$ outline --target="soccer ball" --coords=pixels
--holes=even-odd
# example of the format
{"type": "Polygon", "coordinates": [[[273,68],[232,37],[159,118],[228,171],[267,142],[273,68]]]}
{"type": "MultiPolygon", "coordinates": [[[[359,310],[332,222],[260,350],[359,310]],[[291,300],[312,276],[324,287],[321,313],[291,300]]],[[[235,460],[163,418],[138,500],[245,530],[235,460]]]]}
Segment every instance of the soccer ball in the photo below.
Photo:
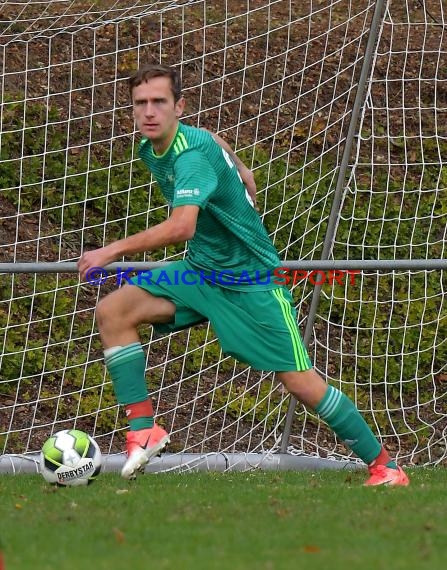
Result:
{"type": "Polygon", "coordinates": [[[100,472],[102,461],[101,452],[96,442],[87,433],[75,429],[58,431],[46,441],[41,451],[40,462],[40,472],[47,482],[64,486],[76,486],[87,485],[94,481],[100,472]]]}

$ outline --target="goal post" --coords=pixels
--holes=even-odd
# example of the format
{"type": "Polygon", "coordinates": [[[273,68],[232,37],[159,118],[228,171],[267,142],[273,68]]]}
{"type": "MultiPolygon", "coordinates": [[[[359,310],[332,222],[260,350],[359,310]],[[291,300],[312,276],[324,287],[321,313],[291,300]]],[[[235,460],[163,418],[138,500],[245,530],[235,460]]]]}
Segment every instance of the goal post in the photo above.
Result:
{"type": "MultiPolygon", "coordinates": [[[[113,271],[99,284],[81,283],[74,265],[80,254],[164,220],[169,212],[153,179],[137,158],[137,138],[125,80],[140,64],[162,62],[177,66],[181,74],[187,103],[185,122],[220,133],[255,174],[260,215],[286,266],[308,272],[291,286],[315,369],[353,399],[383,443],[405,464],[444,464],[446,458],[447,406],[445,266],[447,207],[447,101],[445,97],[447,52],[441,0],[428,0],[424,3],[362,0],[219,2],[204,0],[145,2],[134,0],[61,0],[17,2],[6,0],[0,16],[0,182],[0,471],[35,469],[35,457],[45,439],[58,430],[76,427],[94,436],[113,469],[120,463],[126,425],[106,371],[93,311],[99,299],[117,286],[113,271]],[[360,270],[360,274],[319,282],[311,271],[360,270]]],[[[255,371],[223,354],[211,327],[204,325],[178,333],[159,337],[148,327],[141,328],[148,382],[158,420],[172,434],[169,454],[150,469],[229,468],[355,465],[355,459],[310,409],[294,404],[270,371],[255,371]]],[[[170,262],[185,255],[183,245],[121,261],[117,266],[170,262]]]]}

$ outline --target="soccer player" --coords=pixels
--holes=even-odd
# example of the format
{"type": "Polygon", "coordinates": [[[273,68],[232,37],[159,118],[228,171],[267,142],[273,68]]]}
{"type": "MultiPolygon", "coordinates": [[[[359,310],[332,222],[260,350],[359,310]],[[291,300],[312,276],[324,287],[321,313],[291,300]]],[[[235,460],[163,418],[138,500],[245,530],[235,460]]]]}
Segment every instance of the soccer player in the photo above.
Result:
{"type": "Polygon", "coordinates": [[[139,324],[149,323],[162,332],[179,330],[207,321],[211,323],[225,352],[257,369],[274,371],[287,390],[307,406],[312,407],[330,427],[368,466],[370,475],[365,485],[409,485],[408,477],[380,444],[350,399],[322,379],[313,368],[298,331],[295,307],[289,290],[268,278],[281,262],[254,206],[255,190],[252,175],[222,139],[203,130],[188,126],[180,121],[185,105],[176,68],[160,65],[142,67],[128,79],[135,121],[142,136],[138,154],[156,179],[171,208],[170,216],[163,222],[138,233],[82,255],[77,265],[83,279],[90,268],[104,266],[122,257],[188,241],[188,258],[142,275],[103,298],[96,308],[97,321],[104,349],[105,364],[111,376],[118,402],[124,405],[130,428],[126,435],[127,458],[121,475],[130,480],[155,455],[162,451],[169,441],[168,433],[154,422],[152,405],[145,378],[145,358],[138,332],[139,324]]]}

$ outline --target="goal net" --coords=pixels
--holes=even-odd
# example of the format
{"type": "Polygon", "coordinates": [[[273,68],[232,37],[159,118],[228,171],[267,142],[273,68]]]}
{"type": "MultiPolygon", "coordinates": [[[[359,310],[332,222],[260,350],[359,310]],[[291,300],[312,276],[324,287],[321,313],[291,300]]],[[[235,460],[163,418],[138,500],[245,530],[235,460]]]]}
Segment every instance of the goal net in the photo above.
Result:
{"type": "MultiPolygon", "coordinates": [[[[208,0],[161,1],[127,0],[5,0],[0,17],[1,104],[0,114],[0,263],[75,262],[81,253],[134,233],[165,219],[169,212],[154,181],[137,158],[138,141],[125,80],[140,64],[160,62],[177,66],[183,79],[187,123],[219,133],[255,173],[260,214],[283,260],[320,260],[336,187],[376,3],[371,0],[256,0],[215,2],[208,0]]],[[[430,260],[445,257],[447,214],[447,51],[442,0],[415,1],[385,2],[375,49],[351,150],[330,258],[340,260],[390,260],[389,270],[362,273],[323,285],[316,318],[310,323],[307,314],[315,289],[311,278],[292,285],[302,329],[311,326],[309,351],[318,371],[353,399],[381,440],[405,463],[432,464],[446,460],[447,400],[445,279],[442,271],[430,269],[430,260]],[[427,268],[415,271],[392,271],[392,259],[426,259],[427,268]]],[[[77,273],[16,272],[12,269],[0,274],[0,455],[33,454],[54,431],[75,427],[93,435],[106,455],[122,452],[126,423],[106,372],[94,315],[96,301],[117,287],[114,275],[98,286],[80,281],[77,273]]],[[[284,432],[289,397],[271,371],[256,371],[222,353],[211,327],[204,325],[164,337],[143,326],[141,336],[147,356],[147,379],[158,421],[171,433],[171,454],[249,454],[264,459],[279,449],[284,436],[290,454],[349,460],[349,452],[311,411],[299,404],[294,411],[290,435],[284,432]]],[[[185,247],[173,247],[122,261],[170,261],[184,257],[185,247]]]]}

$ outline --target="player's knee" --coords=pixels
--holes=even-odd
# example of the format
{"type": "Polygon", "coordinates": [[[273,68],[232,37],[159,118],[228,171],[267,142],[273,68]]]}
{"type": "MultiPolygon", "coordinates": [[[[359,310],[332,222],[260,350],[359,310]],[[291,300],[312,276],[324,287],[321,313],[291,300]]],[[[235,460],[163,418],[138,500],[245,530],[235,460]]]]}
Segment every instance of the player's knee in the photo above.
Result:
{"type": "Polygon", "coordinates": [[[114,329],[122,329],[127,328],[127,326],[130,322],[132,313],[129,309],[125,307],[121,301],[121,296],[111,293],[99,301],[96,307],[96,320],[99,330],[114,329]]]}
{"type": "Polygon", "coordinates": [[[327,386],[323,379],[318,375],[314,369],[310,369],[303,371],[283,372],[277,374],[280,380],[289,393],[293,394],[298,400],[307,405],[314,406],[320,402],[325,393],[327,386]]]}
{"type": "Polygon", "coordinates": [[[300,399],[302,389],[305,384],[303,380],[302,374],[295,372],[286,372],[284,373],[279,373],[278,376],[283,385],[288,392],[294,395],[299,399],[300,399]]]}
{"type": "Polygon", "coordinates": [[[109,295],[100,300],[96,307],[96,312],[95,310],[96,317],[96,321],[100,329],[102,328],[113,319],[113,316],[117,314],[115,310],[115,314],[112,309],[112,304],[109,295]]]}

